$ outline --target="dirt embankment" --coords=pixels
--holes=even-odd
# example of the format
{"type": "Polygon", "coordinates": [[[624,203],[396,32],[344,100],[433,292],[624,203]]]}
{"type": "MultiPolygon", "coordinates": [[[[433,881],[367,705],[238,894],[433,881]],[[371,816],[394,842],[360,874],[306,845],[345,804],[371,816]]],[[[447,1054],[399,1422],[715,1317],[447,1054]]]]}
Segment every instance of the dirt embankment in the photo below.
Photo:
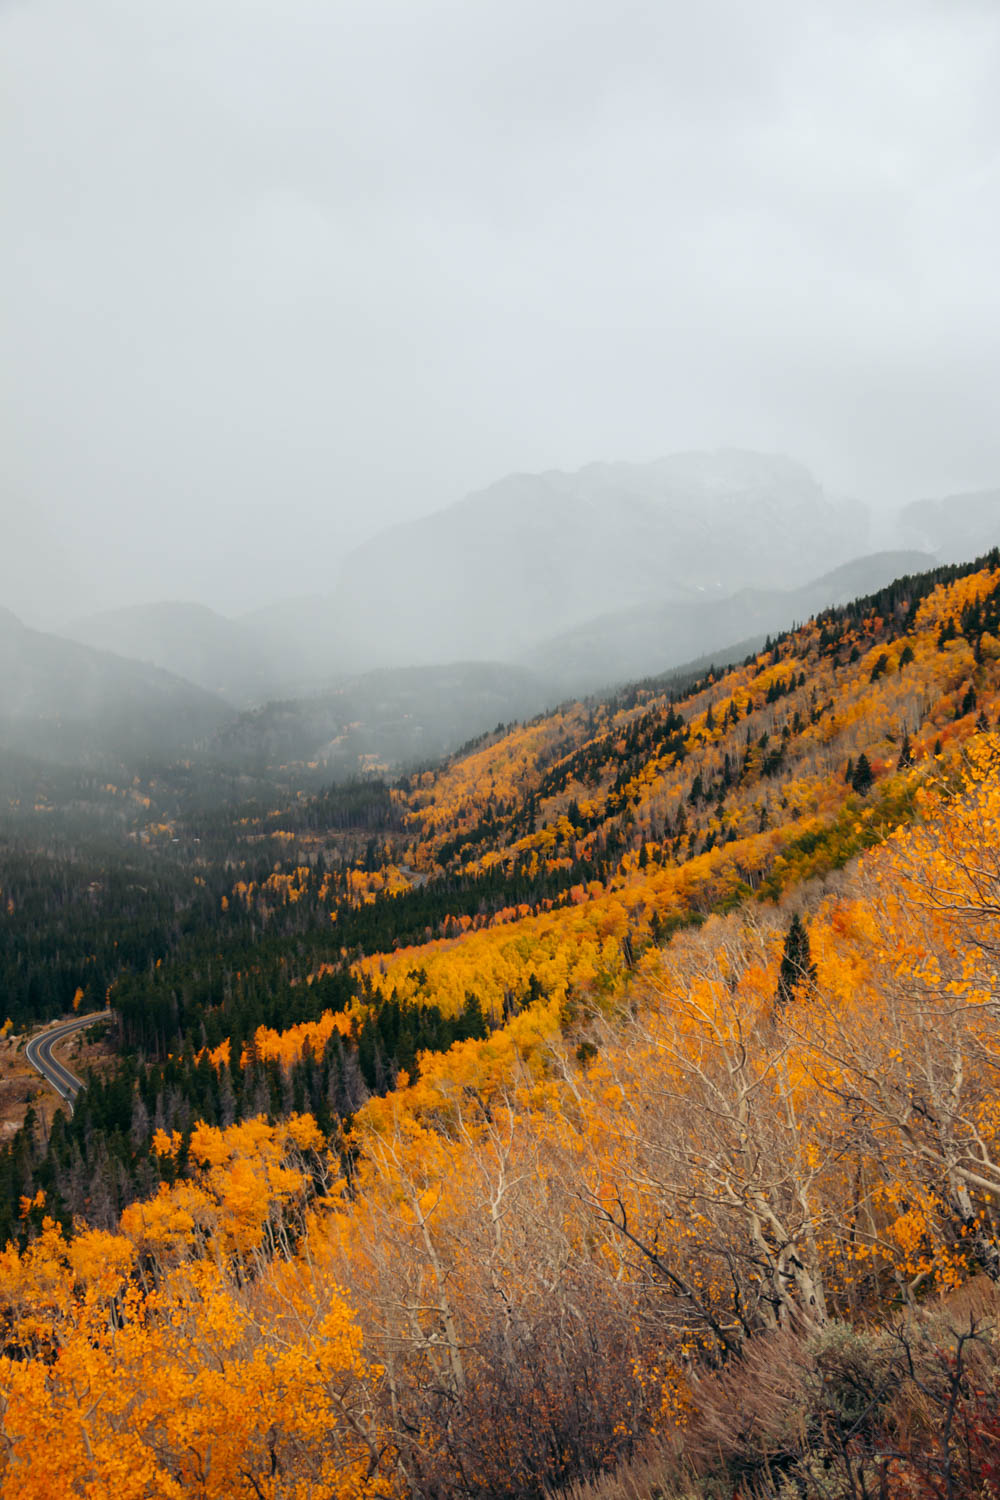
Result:
{"type": "MultiPolygon", "coordinates": [[[[23,1046],[28,1037],[21,1033],[0,1040],[0,1146],[6,1145],[22,1125],[29,1106],[33,1106],[40,1121],[44,1120],[46,1130],[58,1108],[64,1107],[58,1096],[26,1059],[23,1046]]],[[[113,1055],[110,1045],[98,1035],[102,1028],[98,1027],[93,1033],[83,1032],[69,1037],[53,1049],[55,1057],[79,1077],[89,1066],[99,1071],[109,1065],[113,1055]]]]}

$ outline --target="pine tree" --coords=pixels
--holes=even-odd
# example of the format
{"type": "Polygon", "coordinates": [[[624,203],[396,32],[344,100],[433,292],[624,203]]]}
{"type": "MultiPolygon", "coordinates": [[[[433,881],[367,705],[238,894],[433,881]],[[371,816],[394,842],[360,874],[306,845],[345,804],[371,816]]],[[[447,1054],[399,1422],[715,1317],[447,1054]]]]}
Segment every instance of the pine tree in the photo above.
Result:
{"type": "Polygon", "coordinates": [[[792,1000],[798,987],[803,984],[810,985],[815,982],[817,973],[815,966],[812,962],[808,934],[800,917],[796,912],[792,919],[785,941],[779,973],[775,1004],[783,1005],[792,1000]]]}
{"type": "Polygon", "coordinates": [[[859,756],[853,772],[851,783],[853,789],[858,795],[865,796],[873,784],[874,778],[870,763],[863,751],[859,756]]]}

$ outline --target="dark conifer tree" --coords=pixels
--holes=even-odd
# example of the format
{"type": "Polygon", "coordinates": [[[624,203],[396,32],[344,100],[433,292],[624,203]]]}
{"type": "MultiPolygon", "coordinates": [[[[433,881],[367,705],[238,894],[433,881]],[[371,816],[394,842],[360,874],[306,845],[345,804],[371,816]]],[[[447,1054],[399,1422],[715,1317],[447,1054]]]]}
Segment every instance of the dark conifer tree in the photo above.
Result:
{"type": "Polygon", "coordinates": [[[808,934],[800,916],[796,913],[792,919],[785,941],[779,973],[775,1004],[783,1005],[792,1000],[799,986],[814,984],[816,977],[816,966],[812,963],[808,934]]]}
{"type": "Polygon", "coordinates": [[[870,789],[874,781],[874,777],[870,763],[863,751],[858,758],[851,781],[852,788],[858,795],[865,796],[870,789]]]}

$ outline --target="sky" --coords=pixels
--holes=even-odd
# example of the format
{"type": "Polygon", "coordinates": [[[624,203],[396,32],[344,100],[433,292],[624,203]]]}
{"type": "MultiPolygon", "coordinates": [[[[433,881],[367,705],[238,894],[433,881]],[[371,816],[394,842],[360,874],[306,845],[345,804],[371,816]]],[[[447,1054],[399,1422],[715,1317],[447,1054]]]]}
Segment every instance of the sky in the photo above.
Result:
{"type": "Polygon", "coordinates": [[[0,500],[0,602],[34,624],[152,598],[198,599],[231,613],[277,597],[330,590],[349,547],[386,524],[443,507],[505,474],[731,445],[785,452],[807,463],[828,488],[882,505],[1000,484],[1000,304],[995,263],[1000,224],[1000,5],[984,0],[527,0],[0,0],[0,500]]]}

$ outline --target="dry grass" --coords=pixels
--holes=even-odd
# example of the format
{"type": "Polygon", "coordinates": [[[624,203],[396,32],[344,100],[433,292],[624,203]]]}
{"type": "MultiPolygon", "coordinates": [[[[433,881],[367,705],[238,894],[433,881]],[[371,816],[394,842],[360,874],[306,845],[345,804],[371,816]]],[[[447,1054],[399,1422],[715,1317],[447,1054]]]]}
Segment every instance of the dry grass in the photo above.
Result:
{"type": "Polygon", "coordinates": [[[590,1482],[580,1482],[559,1493],[559,1500],[698,1500],[699,1491],[691,1490],[678,1476],[678,1457],[672,1446],[652,1440],[637,1457],[614,1473],[590,1482]]]}
{"type": "Polygon", "coordinates": [[[51,1097],[50,1116],[55,1107],[55,1099],[38,1074],[27,1062],[23,1054],[23,1037],[13,1037],[0,1042],[0,1145],[6,1144],[20,1128],[29,1105],[35,1103],[36,1109],[46,1106],[47,1100],[41,1096],[51,1097]]]}
{"type": "Polygon", "coordinates": [[[970,1500],[1000,1493],[1000,1288],[981,1274],[954,1292],[929,1300],[890,1326],[865,1328],[836,1323],[808,1339],[786,1332],[759,1337],[744,1348],[743,1358],[693,1381],[691,1418],[675,1443],[654,1442],[614,1474],[562,1491],[562,1500],[732,1500],[733,1495],[774,1500],[847,1500],[886,1494],[916,1500],[970,1500]]]}

